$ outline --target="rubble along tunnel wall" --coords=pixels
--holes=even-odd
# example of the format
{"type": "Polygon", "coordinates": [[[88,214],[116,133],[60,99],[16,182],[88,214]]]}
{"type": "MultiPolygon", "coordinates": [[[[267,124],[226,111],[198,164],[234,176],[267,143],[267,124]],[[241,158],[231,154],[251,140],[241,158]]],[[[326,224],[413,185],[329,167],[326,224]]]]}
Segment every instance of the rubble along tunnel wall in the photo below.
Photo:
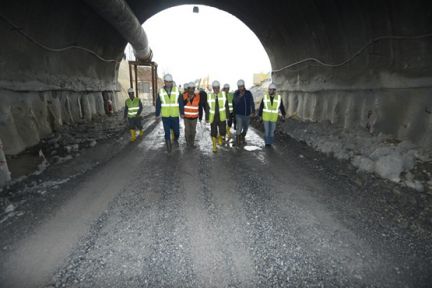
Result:
{"type": "Polygon", "coordinates": [[[112,101],[114,111],[121,109],[124,92],[117,81],[118,67],[123,55],[123,47],[126,43],[118,33],[92,10],[79,1],[3,1],[0,5],[1,16],[6,17],[0,20],[0,36],[3,41],[0,50],[0,136],[6,154],[13,155],[39,143],[40,139],[47,136],[64,124],[72,124],[82,121],[90,121],[94,118],[105,114],[107,99],[112,101]],[[78,48],[69,48],[75,46],[91,50],[107,61],[103,61],[90,53],[78,48]],[[67,48],[62,51],[56,51],[60,48],[67,48]]]}
{"type": "MultiPolygon", "coordinates": [[[[367,126],[375,132],[381,132],[403,139],[408,139],[424,147],[432,146],[431,128],[432,68],[432,37],[387,39],[376,39],[382,36],[416,36],[432,33],[432,5],[430,1],[420,0],[295,0],[282,2],[278,1],[222,1],[201,1],[199,3],[216,7],[235,15],[254,31],[267,51],[274,70],[273,79],[279,87],[290,115],[296,115],[302,120],[327,121],[350,130],[363,129],[367,126]],[[335,64],[352,59],[340,67],[327,67],[312,61],[278,71],[284,66],[309,57],[315,58],[327,63],[335,64]],[[361,53],[355,53],[365,46],[361,53]]],[[[87,118],[101,112],[99,105],[102,93],[111,93],[115,96],[120,89],[117,83],[118,63],[101,60],[87,52],[77,49],[68,49],[62,52],[47,51],[24,37],[2,20],[0,27],[0,36],[4,41],[0,48],[0,95],[1,99],[0,136],[6,146],[6,153],[14,154],[35,143],[55,126],[71,119],[87,118]]],[[[1,14],[17,25],[20,30],[47,46],[57,48],[74,45],[87,48],[106,59],[120,60],[126,43],[122,36],[82,1],[26,1],[20,0],[1,4],[1,14]]],[[[128,0],[128,4],[142,22],[164,9],[177,5],[195,3],[187,1],[150,1],[128,0]]]]}

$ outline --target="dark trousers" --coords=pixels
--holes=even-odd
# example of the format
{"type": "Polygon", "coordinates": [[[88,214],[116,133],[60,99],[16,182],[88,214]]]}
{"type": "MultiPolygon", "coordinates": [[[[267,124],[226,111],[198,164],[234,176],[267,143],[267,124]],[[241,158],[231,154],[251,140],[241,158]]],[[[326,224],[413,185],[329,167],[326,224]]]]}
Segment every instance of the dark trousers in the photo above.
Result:
{"type": "Polygon", "coordinates": [[[174,139],[177,140],[179,139],[180,133],[179,118],[177,117],[162,117],[162,120],[165,134],[165,138],[166,140],[170,140],[170,138],[171,128],[174,132],[174,139]]]}
{"type": "Polygon", "coordinates": [[[193,119],[184,118],[185,134],[185,138],[188,145],[192,145],[194,144],[196,132],[197,118],[193,119]]]}
{"type": "Polygon", "coordinates": [[[215,122],[211,123],[211,137],[216,137],[218,136],[218,132],[219,130],[219,135],[223,137],[226,135],[226,125],[227,125],[226,121],[213,121],[215,122]]]}
{"type": "Polygon", "coordinates": [[[136,117],[132,118],[128,118],[128,126],[130,130],[141,130],[143,129],[142,122],[140,117],[136,117]]]}
{"type": "Polygon", "coordinates": [[[230,127],[231,128],[234,123],[234,129],[236,129],[236,120],[233,114],[234,113],[231,113],[229,118],[228,121],[228,127],[230,127]]]}

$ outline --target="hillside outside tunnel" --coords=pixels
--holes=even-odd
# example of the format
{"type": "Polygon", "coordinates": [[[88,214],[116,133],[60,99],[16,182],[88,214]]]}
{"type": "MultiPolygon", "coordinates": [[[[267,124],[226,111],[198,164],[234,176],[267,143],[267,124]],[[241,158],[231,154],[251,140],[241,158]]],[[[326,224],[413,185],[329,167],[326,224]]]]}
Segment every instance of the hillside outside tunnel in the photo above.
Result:
{"type": "MultiPolygon", "coordinates": [[[[274,151],[281,154],[268,155],[261,151],[250,151],[256,154],[256,165],[266,165],[275,161],[275,165],[288,175],[283,179],[275,179],[288,186],[287,180],[296,187],[285,188],[300,204],[297,208],[291,207],[293,212],[304,204],[303,194],[291,191],[302,191],[308,195],[319,191],[325,194],[319,187],[320,180],[309,180],[311,184],[305,188],[288,172],[292,163],[309,156],[312,158],[310,166],[315,166],[313,161],[320,162],[320,156],[311,151],[305,153],[300,146],[292,143],[293,139],[304,142],[316,150],[334,156],[330,163],[336,158],[346,160],[353,165],[353,175],[370,172],[392,181],[383,183],[382,187],[390,187],[397,190],[396,194],[410,195],[416,190],[419,194],[415,194],[413,201],[411,196],[403,196],[400,203],[414,203],[405,216],[411,213],[415,214],[415,221],[419,221],[424,233],[420,235],[413,232],[409,237],[419,241],[419,247],[407,266],[399,269],[407,269],[393,282],[397,287],[400,282],[412,287],[416,284],[425,284],[430,278],[430,269],[425,268],[430,262],[431,253],[427,244],[431,222],[430,192],[432,188],[431,167],[432,127],[432,64],[432,5],[430,1],[420,0],[411,1],[397,0],[362,1],[358,0],[347,1],[337,0],[295,0],[282,2],[272,1],[202,1],[198,4],[211,6],[230,13],[246,24],[257,36],[267,52],[272,68],[272,81],[277,84],[280,93],[290,121],[277,127],[281,138],[280,147],[288,147],[293,144],[293,156],[283,149],[274,151]],[[417,272],[424,275],[418,282],[409,277],[412,267],[418,268],[417,272]],[[288,134],[292,138],[286,138],[288,134]]],[[[146,36],[139,31],[127,31],[123,33],[108,20],[112,5],[128,7],[140,25],[157,13],[171,7],[186,4],[197,4],[189,1],[140,1],[136,0],[122,1],[20,1],[3,1],[0,5],[0,35],[3,40],[0,49],[0,136],[6,158],[12,162],[20,158],[23,153],[44,145],[58,145],[57,132],[82,127],[90,130],[107,142],[125,135],[115,134],[121,130],[120,126],[106,130],[106,102],[111,99],[115,112],[122,111],[127,88],[118,78],[122,68],[120,64],[128,39],[142,39],[137,43],[133,43],[139,57],[148,58],[154,51],[147,50],[148,46],[140,44],[146,43],[146,36]],[[107,8],[99,11],[94,7],[99,2],[107,8]],[[135,32],[140,36],[133,36],[135,32]]],[[[214,238],[203,241],[210,245],[219,245],[218,227],[235,228],[247,223],[255,223],[254,229],[260,229],[262,222],[255,222],[250,219],[266,219],[267,223],[273,223],[275,230],[269,229],[271,235],[281,237],[286,241],[290,231],[280,223],[281,217],[267,214],[266,209],[287,212],[277,205],[278,197],[282,197],[284,189],[278,186],[268,203],[266,197],[255,190],[252,196],[238,187],[234,180],[226,181],[239,189],[239,203],[236,194],[223,195],[238,205],[245,209],[245,214],[238,215],[224,205],[228,205],[222,196],[214,194],[214,199],[203,194],[212,193],[211,189],[196,190],[183,180],[174,180],[161,185],[165,188],[175,187],[176,195],[171,202],[164,202],[171,195],[164,190],[157,192],[145,191],[146,200],[160,208],[168,207],[167,215],[177,216],[185,222],[176,223],[187,230],[190,220],[204,231],[208,232],[214,238]],[[183,216],[174,213],[185,198],[192,204],[192,212],[186,209],[183,216]],[[238,222],[226,223],[223,217],[224,213],[240,216],[238,222]],[[194,211],[202,213],[203,221],[191,220],[194,211]],[[212,220],[220,221],[215,227],[205,222],[207,215],[212,220]],[[262,205],[253,216],[253,206],[248,206],[256,202],[262,205]],[[289,231],[283,235],[279,235],[275,227],[289,231]],[[203,210],[201,206],[209,203],[208,207],[203,210]],[[212,203],[223,209],[212,208],[212,203]],[[197,196],[196,200],[192,195],[197,196]]],[[[347,283],[358,287],[367,282],[364,275],[373,275],[372,279],[382,284],[393,276],[393,272],[380,270],[386,276],[382,279],[367,269],[384,265],[372,256],[373,247],[364,256],[374,260],[363,262],[359,261],[343,267],[352,278],[332,281],[327,285],[342,286],[347,283]],[[356,266],[360,274],[355,274],[356,266]]],[[[132,163],[156,170],[156,178],[166,172],[163,168],[158,168],[159,162],[156,158],[157,152],[148,156],[149,151],[161,152],[156,132],[152,132],[154,127],[159,127],[160,123],[150,121],[153,108],[148,106],[148,113],[145,117],[149,124],[147,128],[151,136],[136,146],[141,148],[147,160],[134,159],[132,163]]],[[[22,220],[12,220],[20,214],[16,210],[23,194],[18,182],[11,181],[2,191],[5,200],[1,207],[5,209],[0,224],[9,225],[5,231],[13,231],[17,237],[21,235],[18,228],[13,228],[14,224],[22,220]]],[[[120,206],[113,206],[112,214],[122,205],[132,205],[125,197],[131,193],[127,188],[125,194],[116,194],[123,188],[121,180],[110,191],[106,199],[93,207],[97,212],[119,196],[120,206]]],[[[239,249],[251,259],[242,258],[243,262],[231,265],[230,267],[240,267],[242,277],[232,280],[241,287],[247,287],[249,283],[245,279],[255,273],[245,263],[253,262],[252,257],[258,263],[257,267],[264,264],[254,258],[256,254],[239,249]]],[[[215,158],[207,158],[205,152],[203,156],[194,156],[203,178],[218,175],[211,167],[227,168],[215,158]]],[[[218,278],[205,274],[212,268],[211,261],[193,262],[200,257],[192,253],[192,261],[195,265],[202,264],[202,269],[193,272],[203,277],[199,283],[227,283],[218,278]]],[[[261,175],[259,171],[252,170],[252,174],[258,177],[251,180],[245,172],[240,172],[240,183],[252,190],[261,184],[255,182],[261,175]]],[[[335,227],[341,228],[341,233],[354,242],[354,246],[360,250],[368,246],[353,236],[351,229],[338,222],[335,227]]],[[[247,156],[234,154],[228,149],[227,156],[220,156],[226,163],[234,167],[238,164],[234,159],[248,161],[247,156]]],[[[99,163],[97,152],[92,160],[84,160],[72,168],[70,173],[93,168],[91,161],[99,163]]],[[[95,140],[75,144],[72,139],[68,139],[68,153],[84,146],[94,149],[95,140]]],[[[168,160],[159,161],[168,165],[175,163],[190,173],[194,173],[188,165],[178,162],[183,156],[182,152],[168,160]]],[[[172,240],[166,231],[176,230],[164,221],[162,215],[156,221],[168,230],[159,231],[157,227],[148,227],[172,240]]],[[[360,182],[360,190],[375,181],[368,178],[373,176],[352,176],[354,183],[360,182]]],[[[71,237],[65,242],[68,247],[59,248],[59,251],[65,251],[62,260],[69,253],[77,239],[71,237]]],[[[39,272],[47,276],[53,267],[59,268],[60,255],[47,269],[39,272]]],[[[199,231],[195,238],[189,239],[193,247],[201,247],[199,231]]],[[[194,184],[200,187],[212,187],[214,179],[194,184]]],[[[262,87],[254,87],[252,89],[257,101],[263,92],[262,87]]],[[[220,275],[232,275],[233,271],[223,271],[222,266],[215,265],[220,275]]],[[[120,162],[106,162],[107,167],[121,169],[120,162]]],[[[382,193],[370,195],[370,200],[388,195],[383,188],[382,193]]],[[[26,267],[29,280],[35,275],[29,263],[26,267]]],[[[117,153],[124,156],[124,162],[129,156],[127,149],[121,152],[119,147],[117,153]]],[[[83,235],[88,227],[77,225],[77,231],[83,235]]],[[[101,144],[100,152],[107,148],[106,154],[111,153],[108,144],[101,144]]],[[[18,251],[32,246],[15,246],[2,239],[18,251]]],[[[99,189],[94,188],[96,184],[88,185],[96,190],[93,200],[96,204],[99,189]]],[[[297,280],[307,278],[304,274],[297,274],[291,271],[297,280]]],[[[330,220],[334,216],[323,212],[323,221],[330,220]]],[[[57,156],[56,165],[63,165],[66,160],[57,156]]],[[[274,240],[275,251],[281,251],[280,242],[274,240]]],[[[105,170],[98,170],[94,171],[102,171],[112,178],[109,183],[114,182],[115,177],[105,170]]],[[[114,9],[113,21],[123,25],[120,15],[116,20],[114,9]]],[[[2,257],[20,258],[11,252],[11,256],[5,252],[2,257]]],[[[27,181],[40,181],[33,173],[27,181]]],[[[156,181],[149,180],[148,187],[157,187],[156,181]]],[[[100,215],[96,212],[91,214],[88,219],[93,220],[100,215]]],[[[42,156],[48,162],[57,154],[42,156]]],[[[260,139],[260,132],[253,132],[253,139],[260,139]]],[[[311,203],[320,203],[332,198],[317,200],[321,195],[311,203]]],[[[317,233],[328,240],[329,235],[322,231],[317,233]]],[[[288,283],[286,279],[278,278],[275,283],[288,283]]],[[[256,230],[242,231],[252,237],[256,230]]],[[[348,259],[352,256],[350,251],[342,249],[348,259]]],[[[164,281],[155,279],[153,285],[162,285],[164,281]]],[[[204,135],[209,132],[200,126],[199,131],[204,135]]],[[[206,259],[222,256],[215,252],[206,259]]],[[[74,161],[79,162],[80,155],[73,154],[74,161]]],[[[307,286],[319,283],[315,279],[310,283],[303,284],[307,286]]],[[[209,145],[208,140],[200,140],[201,145],[209,145]]],[[[238,168],[248,170],[247,165],[241,164],[238,168]]],[[[112,121],[113,125],[117,125],[114,118],[109,118],[108,122],[112,121]]],[[[320,249],[330,252],[323,243],[320,249]]],[[[39,187],[37,191],[44,191],[42,198],[47,189],[39,187]]],[[[389,262],[396,261],[400,255],[393,257],[389,262]]],[[[287,276],[283,272],[279,272],[278,277],[287,276]]],[[[134,190],[138,191],[140,186],[136,183],[134,190]]],[[[231,191],[227,183],[224,191],[231,191]]],[[[210,251],[218,251],[217,247],[211,247],[210,251]]],[[[77,270],[75,276],[85,272],[77,270]]],[[[263,276],[271,272],[264,269],[263,276]]],[[[298,168],[305,173],[308,168],[298,168]]],[[[371,212],[372,218],[380,216],[371,212]]],[[[316,260],[317,255],[307,255],[316,260]]],[[[220,173],[229,178],[228,172],[220,173]]],[[[41,256],[30,252],[37,259],[41,256]]],[[[228,240],[235,241],[228,236],[223,234],[228,240]]],[[[168,267],[175,267],[174,263],[169,263],[168,267]]],[[[339,173],[336,178],[343,182],[339,173]]],[[[262,249],[266,250],[270,247],[263,245],[262,249]]],[[[48,169],[47,176],[54,172],[48,169]]],[[[62,219],[67,219],[68,214],[64,214],[62,219]]],[[[254,123],[254,127],[260,127],[259,123],[254,123]]],[[[32,221],[24,217],[27,224],[32,221]]],[[[155,260],[156,265],[165,266],[155,260]]],[[[175,275],[174,271],[168,271],[170,275],[175,275]]],[[[255,279],[252,286],[260,282],[255,279]]],[[[104,239],[106,246],[110,239],[104,239]]],[[[190,279],[183,279],[186,285],[190,279]]],[[[343,164],[333,164],[336,168],[343,164]]],[[[338,199],[341,195],[331,195],[338,199]]],[[[69,138],[78,137],[76,133],[69,138]]],[[[347,201],[346,206],[354,203],[347,201]]],[[[167,21],[167,25],[176,25],[167,21]]],[[[277,261],[269,258],[268,262],[277,261]]],[[[74,190],[70,187],[64,191],[74,190]]],[[[236,253],[235,249],[227,251],[236,253]]],[[[336,269],[338,273],[345,270],[336,269]]],[[[205,43],[208,39],[200,39],[205,43]]],[[[62,237],[66,239],[67,232],[62,237]]],[[[5,273],[1,279],[6,279],[5,273]]],[[[163,254],[166,250],[158,251],[163,254]]],[[[150,213],[147,217],[154,217],[150,213]]],[[[150,41],[149,48],[153,47],[150,41]]],[[[376,179],[377,183],[383,180],[376,179]]],[[[96,249],[95,255],[100,252],[96,249]]],[[[83,151],[82,154],[91,153],[83,151]]],[[[289,214],[300,222],[295,216],[289,214]]],[[[215,191],[219,191],[216,185],[215,191]]],[[[297,211],[302,215],[303,211],[297,211]]],[[[313,246],[312,251],[317,247],[313,246]]]]}

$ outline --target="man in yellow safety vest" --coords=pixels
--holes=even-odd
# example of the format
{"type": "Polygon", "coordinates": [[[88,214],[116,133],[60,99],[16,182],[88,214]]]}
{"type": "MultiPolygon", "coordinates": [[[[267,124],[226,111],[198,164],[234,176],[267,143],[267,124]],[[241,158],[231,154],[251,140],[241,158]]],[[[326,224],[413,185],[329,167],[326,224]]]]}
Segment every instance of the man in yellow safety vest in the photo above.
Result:
{"type": "Polygon", "coordinates": [[[133,88],[129,88],[128,91],[129,98],[125,102],[124,117],[128,122],[128,126],[131,134],[130,141],[133,142],[136,140],[136,130],[139,129],[139,136],[143,136],[144,131],[143,130],[141,115],[143,108],[142,102],[139,98],[134,96],[134,92],[133,88]]]}
{"type": "Polygon", "coordinates": [[[156,117],[159,118],[161,114],[165,135],[165,140],[168,153],[172,151],[172,145],[170,137],[171,131],[173,129],[174,137],[174,144],[178,147],[178,140],[180,135],[179,116],[183,119],[184,113],[183,96],[179,92],[177,88],[174,84],[172,76],[169,74],[164,75],[164,86],[160,90],[158,96],[156,100],[156,117]]]}
{"type": "Polygon", "coordinates": [[[225,93],[220,91],[220,84],[217,80],[212,83],[213,92],[208,94],[207,99],[207,106],[206,121],[211,124],[211,132],[213,152],[217,152],[217,141],[221,146],[223,143],[223,139],[225,138],[226,130],[226,121],[228,118],[229,112],[229,108],[227,99],[225,93]]]}
{"type": "Polygon", "coordinates": [[[229,111],[227,123],[227,137],[229,138],[233,137],[231,135],[231,129],[233,122],[234,124],[234,130],[235,128],[235,122],[233,106],[233,101],[234,95],[231,91],[230,93],[230,88],[229,84],[224,84],[223,88],[223,92],[224,92],[227,98],[228,103],[229,107],[229,111]]]}
{"type": "Polygon", "coordinates": [[[265,135],[264,135],[266,147],[270,147],[273,143],[274,133],[279,114],[279,110],[281,112],[283,121],[285,121],[285,117],[286,113],[283,104],[281,96],[278,94],[276,94],[276,84],[271,83],[268,89],[268,93],[265,93],[259,109],[259,114],[260,119],[264,122],[265,135]]]}

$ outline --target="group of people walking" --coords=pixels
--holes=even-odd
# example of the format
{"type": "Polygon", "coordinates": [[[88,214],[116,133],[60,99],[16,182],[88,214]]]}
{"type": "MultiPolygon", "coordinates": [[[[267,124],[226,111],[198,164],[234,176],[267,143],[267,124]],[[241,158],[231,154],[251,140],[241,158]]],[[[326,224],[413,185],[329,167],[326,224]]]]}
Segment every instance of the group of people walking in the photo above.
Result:
{"type": "MultiPolygon", "coordinates": [[[[246,137],[251,117],[256,115],[254,99],[251,92],[245,88],[245,84],[242,79],[237,82],[238,89],[233,93],[230,92],[230,87],[227,83],[221,88],[219,81],[213,81],[211,92],[207,93],[203,90],[198,90],[193,82],[184,85],[184,90],[181,94],[174,82],[171,74],[165,74],[164,79],[164,85],[159,91],[156,101],[156,117],[162,119],[165,135],[166,150],[171,153],[172,145],[178,146],[178,140],[180,136],[180,117],[184,120],[186,142],[188,147],[194,148],[197,122],[201,122],[205,111],[205,121],[210,124],[210,132],[213,152],[217,152],[217,146],[222,145],[230,138],[234,138],[234,144],[238,146],[246,144],[246,137]],[[231,130],[234,126],[236,133],[233,137],[231,130]]],[[[271,84],[260,105],[258,115],[264,123],[266,146],[272,146],[274,132],[280,111],[285,119],[285,111],[282,101],[281,96],[276,94],[276,86],[271,84]]],[[[131,135],[131,142],[136,140],[136,129],[142,132],[142,125],[136,119],[140,118],[142,105],[138,98],[134,98],[133,92],[130,88],[129,93],[130,98],[125,102],[125,119],[127,116],[131,135]]]]}

